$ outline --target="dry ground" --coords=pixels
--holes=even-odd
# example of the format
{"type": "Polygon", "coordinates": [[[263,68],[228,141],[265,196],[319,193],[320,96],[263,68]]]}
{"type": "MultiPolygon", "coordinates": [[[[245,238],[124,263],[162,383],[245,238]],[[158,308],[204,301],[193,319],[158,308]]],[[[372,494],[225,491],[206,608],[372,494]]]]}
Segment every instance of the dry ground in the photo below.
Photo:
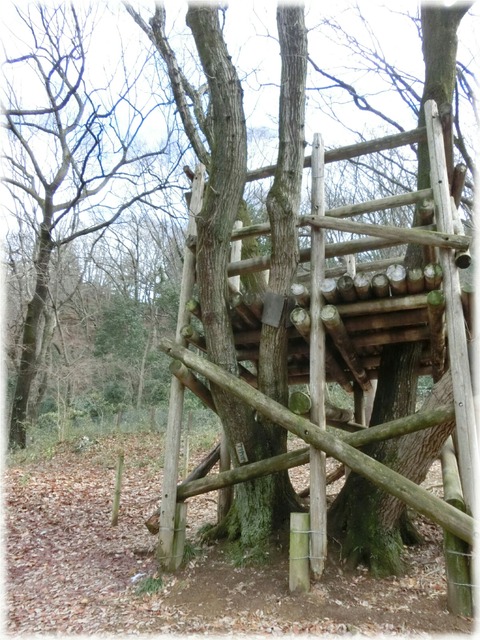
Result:
{"type": "MultiPolygon", "coordinates": [[[[269,565],[262,567],[235,567],[221,543],[198,551],[176,575],[163,575],[161,588],[153,593],[140,593],[148,578],[157,579],[154,555],[155,538],[149,534],[143,523],[156,506],[162,472],[159,462],[160,436],[152,434],[109,437],[78,453],[70,442],[54,447],[47,458],[32,460],[16,458],[7,465],[5,488],[7,545],[7,633],[16,635],[37,633],[76,634],[196,634],[258,636],[308,633],[315,635],[397,635],[472,634],[472,621],[447,614],[441,531],[421,518],[417,521],[427,541],[424,546],[405,550],[408,569],[405,576],[375,580],[363,568],[346,576],[338,563],[330,561],[323,577],[307,595],[291,595],[288,590],[288,549],[280,541],[272,551],[269,565]],[[119,526],[111,527],[110,523],[117,453],[122,447],[126,453],[119,526]]],[[[195,544],[195,534],[202,525],[216,520],[216,499],[214,493],[188,500],[188,539],[195,544]]],[[[425,486],[441,493],[439,468],[433,467],[425,486]]],[[[304,488],[308,481],[306,468],[291,471],[297,489],[304,488]]],[[[191,456],[190,468],[194,467],[208,451],[202,450],[191,456]]],[[[338,483],[329,489],[333,493],[338,490],[338,483]]]]}

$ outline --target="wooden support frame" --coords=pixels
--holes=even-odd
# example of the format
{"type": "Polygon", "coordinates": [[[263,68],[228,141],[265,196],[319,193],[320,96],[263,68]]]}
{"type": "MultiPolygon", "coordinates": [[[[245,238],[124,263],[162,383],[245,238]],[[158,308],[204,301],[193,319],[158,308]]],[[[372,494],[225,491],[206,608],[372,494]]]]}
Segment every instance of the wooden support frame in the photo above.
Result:
{"type": "MultiPolygon", "coordinates": [[[[326,430],[325,413],[325,335],[321,317],[322,297],[318,283],[323,281],[325,276],[325,241],[323,229],[311,227],[311,278],[310,348],[310,374],[311,420],[322,430],[326,430]]],[[[326,457],[324,452],[312,446],[310,452],[310,567],[315,578],[320,578],[323,573],[327,555],[326,457]]],[[[314,219],[322,219],[325,214],[324,185],[324,145],[321,136],[316,132],[313,141],[311,164],[312,193],[311,198],[311,212],[314,219]]]]}
{"type": "MultiPolygon", "coordinates": [[[[475,486],[475,472],[479,467],[476,419],[465,329],[464,323],[460,321],[463,317],[460,286],[454,251],[445,248],[439,252],[443,273],[443,284],[446,302],[446,315],[449,357],[452,374],[453,390],[456,413],[456,434],[458,450],[460,476],[467,510],[471,513],[476,503],[475,486]]],[[[433,100],[428,100],[425,106],[427,133],[430,160],[431,182],[434,193],[436,207],[437,225],[442,233],[450,234],[454,232],[448,177],[445,156],[441,122],[437,106],[433,100]]]]}
{"type": "MultiPolygon", "coordinates": [[[[160,522],[158,544],[156,554],[158,564],[168,570],[176,570],[175,545],[176,493],[183,413],[184,385],[177,377],[172,376],[170,391],[169,407],[165,440],[165,458],[160,510],[160,522]]],[[[180,330],[189,322],[189,313],[187,309],[187,302],[191,299],[195,280],[195,255],[186,248],[183,267],[176,335],[176,342],[182,346],[186,344],[180,330]]],[[[205,173],[205,165],[199,164],[196,168],[193,183],[189,212],[189,221],[186,234],[194,234],[196,229],[195,216],[201,211],[204,187],[205,173]]]]}
{"type": "MultiPolygon", "coordinates": [[[[312,445],[345,464],[380,488],[396,497],[419,513],[436,522],[466,542],[472,544],[474,536],[474,519],[469,515],[461,512],[408,479],[348,444],[344,440],[334,436],[301,416],[296,416],[279,403],[269,398],[240,379],[207,360],[196,355],[171,339],[164,337],[159,340],[158,347],[171,357],[179,359],[186,365],[207,378],[212,382],[241,400],[266,417],[301,438],[308,444],[312,445]]],[[[366,429],[352,435],[362,435],[371,429],[366,429]]]]}

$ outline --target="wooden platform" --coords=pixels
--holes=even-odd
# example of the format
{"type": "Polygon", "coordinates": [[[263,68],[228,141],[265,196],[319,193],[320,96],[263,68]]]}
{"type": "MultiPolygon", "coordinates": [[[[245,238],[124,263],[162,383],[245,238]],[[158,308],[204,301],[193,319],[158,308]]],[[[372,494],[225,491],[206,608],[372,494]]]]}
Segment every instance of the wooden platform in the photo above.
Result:
{"type": "MultiPolygon", "coordinates": [[[[365,380],[377,379],[382,351],[385,345],[418,342],[422,344],[422,354],[419,375],[431,375],[438,380],[446,366],[446,336],[442,288],[442,270],[439,264],[428,265],[423,271],[405,269],[397,259],[384,271],[369,270],[369,264],[364,264],[355,277],[344,274],[335,278],[328,278],[318,285],[322,291],[324,303],[322,317],[326,330],[326,365],[327,381],[336,382],[348,391],[352,390],[351,383],[356,380],[363,389],[367,386],[365,380]]],[[[232,323],[238,359],[245,379],[256,387],[255,369],[258,358],[262,321],[274,324],[285,304],[288,308],[289,342],[289,381],[291,385],[309,383],[310,292],[305,284],[299,283],[292,286],[292,296],[280,300],[270,297],[232,295],[231,302],[232,323]]],[[[182,334],[188,342],[204,351],[206,347],[197,323],[197,330],[190,324],[182,328],[182,334]]],[[[469,323],[469,294],[465,293],[464,304],[467,326],[469,323]]],[[[201,321],[201,311],[198,303],[192,302],[190,308],[201,321]]]]}

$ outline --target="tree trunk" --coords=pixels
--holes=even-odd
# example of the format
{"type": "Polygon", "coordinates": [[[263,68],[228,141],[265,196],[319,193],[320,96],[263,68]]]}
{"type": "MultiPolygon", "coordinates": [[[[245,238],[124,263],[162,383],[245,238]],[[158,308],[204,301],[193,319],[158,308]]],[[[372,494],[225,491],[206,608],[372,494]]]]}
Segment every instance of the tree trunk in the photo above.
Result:
{"type": "MultiPolygon", "coordinates": [[[[192,30],[203,67],[208,79],[213,113],[213,141],[209,182],[202,211],[198,219],[197,270],[199,274],[199,293],[207,349],[210,359],[235,375],[239,374],[229,315],[226,276],[232,226],[242,204],[241,199],[246,173],[246,134],[240,86],[222,38],[215,9],[206,6],[189,8],[187,22],[192,30]]],[[[295,221],[299,209],[304,147],[304,112],[307,48],[302,8],[280,7],[277,14],[282,60],[282,83],[280,111],[280,142],[278,170],[266,204],[272,225],[272,263],[269,288],[272,293],[287,298],[298,261],[295,221]]],[[[240,535],[242,546],[259,548],[268,539],[274,528],[297,502],[286,471],[275,476],[254,479],[237,487],[236,499],[227,519],[230,535],[240,535]]],[[[267,458],[286,451],[286,432],[270,422],[256,423],[252,410],[213,385],[212,394],[225,431],[234,466],[267,458]]],[[[266,363],[259,369],[259,386],[266,393],[286,405],[288,400],[286,360],[287,337],[286,333],[287,307],[285,303],[279,327],[263,326],[260,361],[266,363]]]]}
{"type": "MultiPolygon", "coordinates": [[[[42,223],[40,232],[37,257],[35,264],[36,270],[36,284],[34,294],[28,305],[23,331],[20,362],[13,400],[9,437],[9,447],[14,448],[26,448],[28,402],[37,370],[37,362],[38,342],[40,338],[41,322],[48,292],[49,278],[49,267],[53,245],[48,223],[42,223]]],[[[48,204],[45,204],[45,211],[48,211],[48,204]]],[[[46,215],[47,220],[52,217],[46,215]]]]}
{"type": "MultiPolygon", "coordinates": [[[[405,517],[405,505],[399,500],[375,487],[367,480],[353,472],[348,478],[342,490],[332,505],[329,512],[329,535],[342,544],[342,555],[351,569],[360,562],[366,563],[375,575],[401,574],[403,567],[401,557],[402,545],[419,541],[413,529],[405,517]]],[[[424,480],[429,469],[436,459],[444,443],[453,430],[456,423],[453,418],[438,426],[377,444],[365,447],[364,451],[419,485],[424,480]]],[[[426,410],[435,408],[441,402],[453,402],[451,378],[448,372],[434,387],[432,392],[422,408],[426,410]]]]}
{"type": "MultiPolygon", "coordinates": [[[[342,552],[351,567],[362,561],[366,562],[376,574],[385,575],[402,571],[401,552],[403,543],[418,541],[418,536],[408,520],[405,508],[399,502],[392,499],[355,474],[350,474],[346,483],[331,509],[329,530],[342,545],[342,552]]],[[[457,30],[461,19],[470,6],[446,8],[435,4],[424,4],[421,10],[423,50],[425,63],[425,82],[419,116],[419,126],[425,126],[424,103],[432,98],[440,105],[451,105],[456,75],[457,30]]],[[[379,424],[414,412],[417,392],[417,370],[421,352],[419,343],[384,347],[370,425],[379,424]]],[[[418,483],[423,480],[432,462],[438,457],[441,447],[453,429],[455,423],[447,423],[442,430],[429,430],[424,434],[404,436],[396,441],[368,447],[368,453],[378,460],[405,474],[418,483]]],[[[430,167],[427,141],[419,143],[417,189],[430,188],[430,167]]],[[[429,403],[443,402],[452,397],[450,374],[446,374],[435,386],[429,403]]],[[[421,266],[426,256],[419,245],[409,245],[405,260],[406,267],[421,266]]],[[[420,220],[418,213],[414,224],[426,224],[432,221],[420,220]]]]}
{"type": "MultiPolygon", "coordinates": [[[[288,402],[287,352],[288,348],[287,323],[289,316],[288,299],[298,263],[297,221],[300,203],[305,141],[305,94],[307,51],[307,40],[303,8],[299,6],[282,6],[277,9],[277,22],[282,62],[279,125],[279,149],[277,166],[272,187],[267,197],[267,208],[271,229],[271,261],[268,291],[283,300],[283,311],[276,326],[263,323],[259,351],[258,388],[266,395],[286,406],[288,402]]],[[[278,526],[289,514],[291,510],[299,508],[287,471],[264,481],[270,491],[271,523],[265,535],[271,534],[271,526],[278,526]]],[[[287,432],[263,417],[260,422],[263,432],[262,438],[268,442],[268,449],[262,452],[270,457],[286,452],[287,444],[287,432]]]]}

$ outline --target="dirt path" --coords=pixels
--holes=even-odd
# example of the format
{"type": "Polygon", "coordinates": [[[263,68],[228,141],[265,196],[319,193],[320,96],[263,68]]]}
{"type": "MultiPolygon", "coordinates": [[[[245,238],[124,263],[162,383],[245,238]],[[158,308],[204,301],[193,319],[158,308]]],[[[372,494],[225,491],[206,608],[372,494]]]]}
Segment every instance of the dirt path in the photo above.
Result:
{"type": "MultiPolygon", "coordinates": [[[[147,578],[158,579],[154,557],[155,539],[142,524],[155,507],[162,473],[158,462],[159,436],[144,434],[116,439],[108,438],[82,452],[75,452],[71,445],[60,445],[47,460],[12,464],[6,471],[7,583],[8,633],[17,635],[27,633],[125,634],[152,633],[263,635],[311,633],[316,634],[453,634],[473,632],[471,621],[447,614],[441,533],[436,527],[420,519],[419,524],[427,544],[407,551],[408,573],[403,577],[374,580],[363,570],[344,576],[341,567],[330,562],[321,581],[306,596],[292,596],[288,590],[288,550],[280,542],[272,552],[270,564],[262,568],[234,567],[221,544],[200,550],[176,576],[162,576],[162,587],[154,593],[138,593],[147,578]],[[110,521],[117,451],[121,445],[125,450],[125,466],[119,525],[111,528],[110,521]]],[[[188,538],[193,541],[199,526],[215,521],[216,501],[213,493],[188,501],[188,538]]],[[[300,489],[307,483],[305,470],[297,469],[292,476],[300,489]]],[[[438,482],[438,469],[434,469],[426,484],[438,482]]],[[[194,466],[206,452],[198,452],[190,464],[194,466]]]]}

